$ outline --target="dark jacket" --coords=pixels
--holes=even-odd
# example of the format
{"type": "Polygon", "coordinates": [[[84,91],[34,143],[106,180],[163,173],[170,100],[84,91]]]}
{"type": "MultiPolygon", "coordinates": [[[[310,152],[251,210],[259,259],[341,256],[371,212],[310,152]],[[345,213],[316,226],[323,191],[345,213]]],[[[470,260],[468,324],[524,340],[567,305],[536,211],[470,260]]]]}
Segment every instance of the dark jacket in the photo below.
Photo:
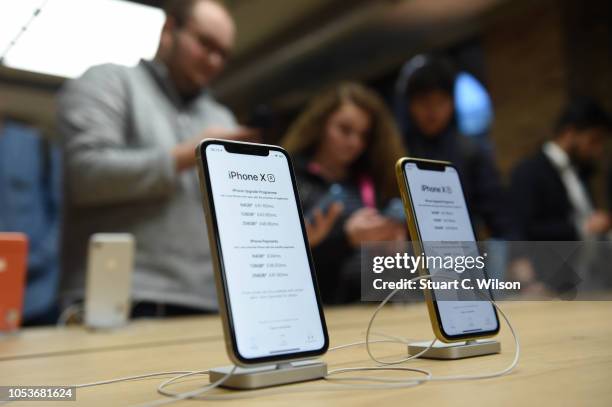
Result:
{"type": "Polygon", "coordinates": [[[574,209],[560,175],[548,157],[541,151],[519,163],[512,172],[511,181],[511,201],[520,234],[521,240],[539,242],[535,244],[521,244],[514,249],[523,250],[535,269],[538,279],[565,298],[569,299],[574,298],[577,286],[582,280],[570,261],[576,258],[576,246],[570,242],[581,240],[572,218],[574,209]],[[562,252],[564,261],[560,262],[559,257],[562,252]]]}
{"type": "Polygon", "coordinates": [[[608,204],[608,208],[611,212],[612,210],[612,168],[611,166],[608,172],[607,185],[608,204]]]}
{"type": "MultiPolygon", "coordinates": [[[[339,304],[358,300],[360,293],[360,255],[359,250],[352,247],[344,231],[344,224],[352,213],[364,206],[361,200],[358,181],[354,178],[339,183],[344,190],[343,211],[336,221],[327,237],[315,247],[312,250],[319,287],[323,301],[327,304],[339,304]]],[[[328,181],[308,168],[309,159],[303,157],[297,157],[294,161],[296,179],[304,214],[307,219],[320,204],[321,200],[328,194],[332,183],[328,181]]]]}
{"type": "Polygon", "coordinates": [[[424,136],[415,125],[408,113],[409,102],[405,95],[405,85],[412,70],[404,69],[397,80],[393,104],[395,117],[404,137],[404,143],[410,157],[448,161],[452,162],[456,167],[460,176],[466,200],[471,211],[472,221],[477,230],[482,226],[486,226],[491,237],[512,240],[518,237],[510,210],[507,205],[507,192],[503,186],[498,172],[494,162],[492,151],[480,140],[460,134],[458,130],[456,113],[452,117],[444,131],[433,137],[424,136]]]}
{"type": "Polygon", "coordinates": [[[512,172],[511,183],[512,206],[516,215],[517,222],[522,240],[535,241],[575,241],[580,239],[572,218],[573,208],[564,185],[558,172],[546,155],[541,150],[533,156],[519,163],[512,172]]]}
{"type": "Polygon", "coordinates": [[[507,192],[503,187],[491,153],[472,139],[457,133],[452,124],[446,131],[434,138],[428,138],[421,134],[415,129],[410,130],[404,135],[410,157],[449,161],[453,163],[457,169],[461,179],[464,193],[476,227],[485,225],[492,237],[510,240],[517,238],[517,232],[514,225],[510,210],[507,205],[507,192]]]}

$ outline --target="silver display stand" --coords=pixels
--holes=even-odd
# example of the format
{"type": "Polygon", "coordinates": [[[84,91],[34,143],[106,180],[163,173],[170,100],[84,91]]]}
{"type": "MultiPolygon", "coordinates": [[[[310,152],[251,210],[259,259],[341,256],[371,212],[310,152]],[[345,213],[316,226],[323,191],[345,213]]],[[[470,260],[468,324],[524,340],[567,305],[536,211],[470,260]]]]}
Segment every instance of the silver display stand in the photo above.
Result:
{"type": "MultiPolygon", "coordinates": [[[[322,378],[327,375],[327,364],[319,360],[308,360],[306,361],[289,362],[250,368],[237,367],[233,374],[220,386],[233,389],[254,389],[292,383],[314,380],[322,378]]],[[[209,375],[211,383],[218,381],[225,377],[234,367],[232,365],[210,369],[209,375]]]]}
{"type": "MultiPolygon", "coordinates": [[[[449,360],[480,356],[492,354],[496,354],[501,352],[501,345],[497,340],[471,340],[466,342],[446,343],[437,341],[432,348],[428,350],[423,354],[418,357],[422,358],[449,360]]],[[[426,341],[422,342],[416,342],[408,344],[408,354],[414,355],[424,351],[430,345],[431,341],[426,341]]]]}

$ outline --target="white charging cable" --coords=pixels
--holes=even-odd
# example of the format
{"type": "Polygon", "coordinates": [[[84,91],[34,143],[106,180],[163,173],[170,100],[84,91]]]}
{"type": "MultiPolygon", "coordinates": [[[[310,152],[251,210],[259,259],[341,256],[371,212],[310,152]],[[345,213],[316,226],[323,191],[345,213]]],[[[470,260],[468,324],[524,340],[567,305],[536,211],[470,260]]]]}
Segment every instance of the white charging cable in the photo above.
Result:
{"type": "Polygon", "coordinates": [[[511,363],[505,368],[499,371],[485,374],[475,375],[442,376],[434,376],[429,380],[434,381],[444,381],[467,380],[473,380],[493,378],[503,376],[510,373],[518,364],[520,357],[520,344],[518,335],[509,320],[507,316],[494,300],[491,302],[503,317],[512,334],[515,344],[515,354],[511,363]]]}
{"type": "MultiPolygon", "coordinates": [[[[373,340],[369,343],[399,343],[408,345],[411,342],[407,339],[406,339],[380,333],[372,333],[372,335],[376,335],[390,338],[388,339],[373,340]]],[[[329,348],[327,352],[330,352],[358,346],[365,345],[367,341],[358,341],[346,344],[339,345],[329,348]]]]}
{"type": "MultiPolygon", "coordinates": [[[[309,391],[333,391],[351,389],[363,390],[374,389],[390,389],[411,387],[431,381],[473,380],[498,377],[508,374],[517,366],[520,356],[520,345],[518,336],[508,317],[492,299],[488,299],[500,313],[508,326],[513,336],[515,344],[515,355],[509,366],[497,372],[475,375],[443,376],[434,376],[425,369],[391,366],[409,361],[420,356],[429,350],[436,343],[435,338],[426,349],[414,355],[398,360],[388,362],[376,358],[371,351],[370,345],[374,343],[395,343],[408,344],[408,339],[372,332],[372,327],[378,314],[400,289],[396,289],[389,294],[377,307],[369,321],[365,336],[365,340],[336,346],[329,349],[330,352],[356,346],[365,345],[368,354],[371,359],[380,366],[372,366],[341,368],[330,370],[324,379],[328,381],[334,381],[342,386],[328,388],[317,386],[290,388],[278,388],[248,391],[230,394],[204,394],[221,385],[231,377],[235,371],[235,367],[223,377],[215,382],[192,391],[177,393],[165,389],[177,381],[191,376],[208,374],[208,370],[196,371],[174,371],[146,374],[77,385],[73,387],[82,388],[167,375],[176,375],[160,384],[157,389],[160,394],[170,398],[157,400],[138,406],[141,407],[156,407],[187,399],[210,400],[229,400],[244,399],[253,397],[309,391]],[[386,377],[361,376],[347,377],[330,377],[356,371],[400,371],[418,373],[424,377],[410,377],[406,379],[401,379],[386,377]],[[356,385],[348,384],[341,382],[364,382],[379,382],[375,384],[360,384],[356,385]],[[370,340],[370,335],[379,335],[389,339],[370,340]]],[[[430,278],[430,276],[419,276],[410,280],[430,278]]]]}
{"type": "Polygon", "coordinates": [[[75,385],[66,387],[84,388],[97,386],[111,384],[128,381],[144,379],[153,377],[173,375],[191,373],[196,373],[199,371],[165,371],[163,372],[158,372],[147,374],[131,376],[101,381],[75,385]]]}
{"type": "MultiPolygon", "coordinates": [[[[495,372],[487,374],[475,375],[447,376],[434,376],[429,379],[431,381],[458,380],[466,380],[492,378],[502,376],[509,373],[517,366],[520,356],[520,342],[517,334],[508,317],[493,299],[489,297],[487,299],[497,310],[502,316],[512,334],[515,344],[515,354],[513,360],[505,369],[495,372]]],[[[422,351],[416,354],[403,359],[389,362],[383,361],[375,357],[371,351],[370,346],[370,334],[372,327],[377,315],[387,303],[401,289],[395,289],[378,305],[369,322],[366,332],[366,349],[369,356],[372,360],[382,365],[389,365],[402,363],[421,356],[434,346],[436,338],[422,351]]],[[[430,275],[416,276],[408,281],[426,279],[430,279],[430,275]]]]}
{"type": "MultiPolygon", "coordinates": [[[[373,324],[379,312],[392,298],[400,290],[398,289],[390,293],[377,307],[368,324],[365,341],[351,343],[330,348],[330,351],[338,350],[365,344],[368,354],[372,360],[384,366],[375,366],[340,368],[329,371],[324,379],[328,381],[334,380],[339,382],[350,381],[355,382],[359,381],[380,382],[376,384],[366,384],[352,385],[343,383],[340,388],[304,387],[293,389],[268,389],[220,395],[203,395],[208,389],[201,389],[199,400],[232,400],[294,392],[315,391],[344,390],[348,388],[361,390],[376,389],[389,389],[411,387],[430,381],[472,380],[498,377],[508,374],[517,366],[520,355],[520,345],[518,336],[506,314],[501,309],[492,299],[488,299],[500,313],[512,333],[515,343],[515,354],[512,362],[505,369],[491,373],[476,375],[442,376],[434,376],[428,371],[424,369],[401,367],[390,367],[389,365],[399,364],[416,358],[422,355],[436,343],[435,338],[426,349],[416,354],[403,359],[389,362],[380,360],[373,355],[370,348],[370,343],[389,342],[407,344],[408,341],[395,337],[388,339],[370,341],[370,336],[376,334],[371,332],[373,324]],[[401,379],[366,376],[343,377],[333,378],[331,376],[358,371],[408,371],[423,374],[425,377],[413,377],[406,379],[401,379]]],[[[182,397],[187,393],[172,393],[164,388],[182,378],[194,375],[199,373],[189,373],[167,380],[158,387],[158,392],[163,395],[177,398],[182,397]]],[[[418,276],[411,280],[429,278],[429,276],[418,276]]]]}
{"type": "MultiPolygon", "coordinates": [[[[198,371],[165,371],[163,372],[158,372],[133,376],[129,376],[118,378],[94,382],[65,386],[61,386],[64,387],[85,388],[111,384],[135,380],[139,380],[149,378],[162,376],[175,375],[179,374],[183,375],[187,373],[198,373],[198,371]]],[[[8,400],[0,400],[0,405],[5,405],[11,402],[8,400]]]]}
{"type": "MultiPolygon", "coordinates": [[[[394,389],[412,387],[425,382],[422,378],[396,379],[373,377],[361,377],[356,379],[348,378],[339,380],[370,381],[374,381],[383,382],[383,384],[362,384],[356,385],[344,384],[340,387],[318,387],[312,386],[289,388],[274,388],[258,390],[244,391],[227,394],[202,394],[210,389],[200,389],[200,395],[188,397],[192,399],[212,401],[216,401],[246,399],[257,397],[293,393],[300,393],[308,391],[346,391],[347,389],[363,390],[374,389],[394,389]]],[[[168,380],[158,386],[158,392],[163,395],[175,398],[170,400],[163,399],[137,407],[156,407],[164,402],[174,402],[187,393],[175,393],[164,389],[178,379],[202,373],[194,372],[189,374],[185,374],[168,380]]],[[[426,379],[432,375],[428,370],[403,367],[369,367],[367,368],[359,368],[359,370],[387,370],[416,372],[424,375],[426,379]]],[[[330,372],[324,379],[328,379],[330,375],[342,373],[340,368],[337,372],[330,372]]],[[[346,368],[346,371],[351,371],[355,368],[346,368]]]]}
{"type": "Polygon", "coordinates": [[[231,377],[237,368],[237,366],[233,366],[229,372],[220,379],[210,384],[191,391],[180,393],[171,393],[163,390],[165,387],[182,378],[200,374],[209,374],[208,370],[184,373],[167,380],[158,386],[158,392],[165,396],[170,397],[169,399],[160,399],[140,405],[139,407],[157,407],[173,403],[180,400],[194,399],[203,394],[221,385],[231,377]]]}
{"type": "MultiPolygon", "coordinates": [[[[163,389],[176,381],[189,376],[196,375],[208,374],[208,370],[201,371],[165,371],[139,375],[129,376],[106,380],[87,383],[74,385],[68,387],[83,388],[92,387],[117,383],[136,380],[140,380],[155,377],[174,375],[178,375],[167,380],[158,386],[158,391],[165,396],[176,398],[172,400],[163,399],[168,403],[177,401],[176,397],[180,397],[181,393],[170,393],[163,389]]],[[[389,335],[373,332],[372,335],[377,335],[386,337],[390,339],[373,340],[369,343],[402,343],[407,344],[408,340],[401,338],[396,338],[389,335]]],[[[352,343],[345,344],[330,348],[329,351],[338,350],[356,346],[365,345],[366,341],[360,341],[352,343]]],[[[228,374],[218,381],[214,386],[210,385],[200,389],[203,393],[221,385],[225,381],[231,376],[228,374]]],[[[8,404],[10,401],[0,401],[0,405],[8,404]]],[[[233,373],[233,369],[230,373],[233,373]]]]}
{"type": "MultiPolygon", "coordinates": [[[[366,332],[365,344],[368,355],[375,362],[380,365],[376,367],[360,367],[337,369],[330,371],[325,379],[330,380],[329,376],[349,372],[372,370],[390,370],[389,366],[403,363],[419,357],[424,354],[433,347],[437,340],[433,339],[429,345],[422,351],[408,357],[392,361],[383,361],[375,357],[371,351],[370,344],[378,341],[371,341],[370,338],[372,327],[378,314],[400,289],[395,289],[379,304],[370,319],[366,332]]],[[[508,374],[517,366],[520,356],[520,343],[517,334],[507,316],[495,302],[490,297],[485,299],[493,304],[503,317],[513,336],[515,344],[515,354],[511,363],[505,368],[499,371],[485,374],[475,375],[441,376],[433,376],[427,371],[427,377],[413,380],[419,383],[430,381],[439,381],[470,380],[492,378],[502,376],[508,374]]],[[[352,381],[365,380],[371,380],[387,382],[392,381],[397,381],[397,379],[365,377],[360,376],[354,377],[345,377],[335,379],[352,381]]],[[[425,279],[429,279],[430,275],[413,277],[410,281],[425,279]]]]}

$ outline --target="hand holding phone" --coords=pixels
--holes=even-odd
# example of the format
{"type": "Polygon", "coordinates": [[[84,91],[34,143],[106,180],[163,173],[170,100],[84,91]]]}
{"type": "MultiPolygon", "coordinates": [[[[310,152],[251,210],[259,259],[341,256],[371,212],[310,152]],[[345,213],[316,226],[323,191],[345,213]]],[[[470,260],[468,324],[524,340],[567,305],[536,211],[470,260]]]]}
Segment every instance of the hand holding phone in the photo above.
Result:
{"type": "Polygon", "coordinates": [[[204,138],[216,138],[230,140],[235,140],[256,142],[260,140],[261,136],[260,131],[256,129],[245,127],[240,127],[230,130],[220,127],[209,127],[201,134],[186,140],[178,144],[173,148],[171,153],[175,161],[176,170],[181,171],[191,169],[196,165],[196,156],[193,152],[204,138]]]}
{"type": "Polygon", "coordinates": [[[325,212],[318,208],[314,210],[311,218],[306,220],[306,227],[309,243],[312,248],[316,246],[327,237],[343,210],[343,204],[339,202],[333,202],[329,207],[327,211],[325,212]]]}
{"type": "Polygon", "coordinates": [[[382,212],[383,216],[391,219],[398,223],[405,224],[406,220],[406,217],[403,204],[400,198],[392,198],[383,210],[382,212]]]}
{"type": "Polygon", "coordinates": [[[321,214],[326,215],[332,205],[336,203],[343,205],[345,201],[346,197],[346,193],[343,188],[341,184],[333,183],[329,188],[327,192],[316,204],[313,209],[310,210],[306,216],[307,220],[312,222],[316,211],[320,212],[321,214]]]}
{"type": "Polygon", "coordinates": [[[396,240],[398,236],[398,227],[396,223],[389,218],[385,217],[377,210],[373,208],[361,208],[353,213],[347,220],[345,224],[344,229],[350,244],[355,247],[359,247],[362,243],[372,241],[389,241],[396,240]]]}

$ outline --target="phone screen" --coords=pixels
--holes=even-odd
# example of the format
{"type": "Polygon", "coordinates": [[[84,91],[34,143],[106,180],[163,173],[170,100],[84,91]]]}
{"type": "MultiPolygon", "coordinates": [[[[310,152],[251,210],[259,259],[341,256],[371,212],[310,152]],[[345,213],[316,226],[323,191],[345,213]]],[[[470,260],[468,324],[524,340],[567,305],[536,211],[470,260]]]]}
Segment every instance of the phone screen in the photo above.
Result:
{"type": "MultiPolygon", "coordinates": [[[[478,249],[460,179],[456,169],[449,165],[423,166],[408,160],[404,165],[404,172],[411,199],[418,231],[421,239],[423,252],[427,257],[441,254],[455,256],[468,254],[477,255],[478,249]]],[[[485,299],[475,297],[471,302],[469,298],[455,301],[447,300],[449,294],[437,292],[434,288],[433,293],[434,299],[445,298],[445,300],[434,301],[442,331],[448,338],[459,338],[465,336],[484,335],[498,330],[499,322],[493,305],[485,299]]],[[[436,275],[429,269],[431,276],[436,275]]],[[[465,289],[460,292],[465,295],[465,289]]]]}
{"type": "Polygon", "coordinates": [[[205,145],[205,159],[213,204],[213,209],[218,235],[218,244],[225,282],[227,304],[238,357],[250,361],[313,352],[324,351],[328,345],[324,319],[316,290],[314,271],[309,253],[294,181],[288,157],[284,151],[275,147],[261,146],[256,155],[247,151],[235,152],[228,143],[214,144],[205,145]]]}

